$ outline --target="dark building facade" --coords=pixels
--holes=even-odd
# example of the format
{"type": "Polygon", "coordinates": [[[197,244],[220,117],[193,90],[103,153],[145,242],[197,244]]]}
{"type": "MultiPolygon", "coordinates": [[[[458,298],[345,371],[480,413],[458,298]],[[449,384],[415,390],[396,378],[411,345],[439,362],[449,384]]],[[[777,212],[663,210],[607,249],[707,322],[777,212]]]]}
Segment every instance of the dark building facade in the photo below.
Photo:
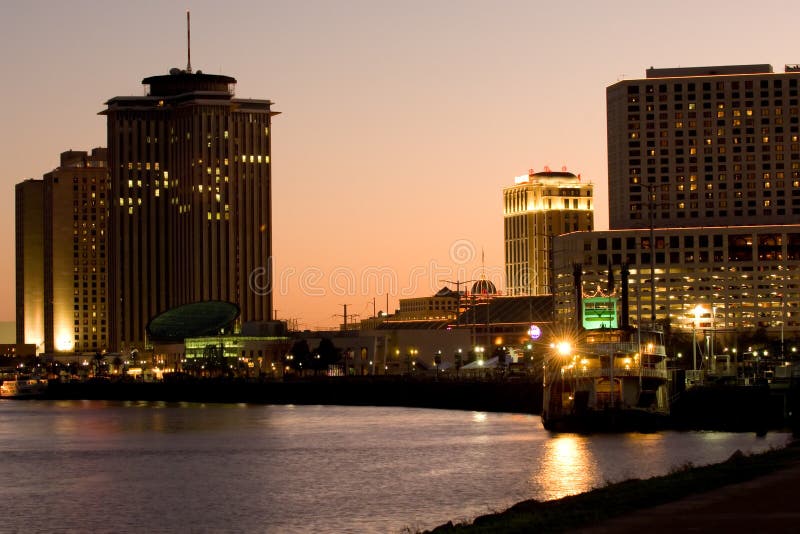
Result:
{"type": "Polygon", "coordinates": [[[174,69],[167,75],[144,78],[145,96],[111,98],[106,104],[110,174],[109,261],[110,343],[117,351],[147,346],[146,326],[152,318],[170,308],[199,301],[222,300],[239,305],[242,321],[270,321],[272,313],[271,276],[271,116],[271,101],[234,98],[235,78],[174,69]]]}

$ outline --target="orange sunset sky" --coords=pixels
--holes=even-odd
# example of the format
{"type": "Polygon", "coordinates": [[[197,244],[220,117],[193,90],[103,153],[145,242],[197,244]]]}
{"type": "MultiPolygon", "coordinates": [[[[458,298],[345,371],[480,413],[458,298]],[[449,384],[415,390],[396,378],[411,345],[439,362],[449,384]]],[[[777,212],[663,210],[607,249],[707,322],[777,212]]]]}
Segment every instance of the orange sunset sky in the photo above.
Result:
{"type": "Polygon", "coordinates": [[[663,67],[768,63],[781,72],[785,63],[800,63],[800,2],[696,2],[380,1],[92,1],[6,0],[0,4],[0,103],[0,186],[0,248],[8,259],[0,264],[0,320],[14,320],[14,183],[37,177],[57,166],[60,151],[106,145],[104,102],[115,95],[142,95],[141,79],[186,65],[185,10],[192,13],[192,68],[237,78],[237,97],[269,98],[281,114],[273,122],[273,237],[277,318],[294,320],[299,328],[329,327],[341,322],[342,304],[361,319],[372,315],[374,297],[377,310],[395,309],[399,298],[432,294],[448,280],[478,278],[483,272],[503,289],[502,188],[530,169],[565,167],[595,184],[597,229],[607,228],[605,87],[623,78],[642,78],[648,66],[663,67]]]}

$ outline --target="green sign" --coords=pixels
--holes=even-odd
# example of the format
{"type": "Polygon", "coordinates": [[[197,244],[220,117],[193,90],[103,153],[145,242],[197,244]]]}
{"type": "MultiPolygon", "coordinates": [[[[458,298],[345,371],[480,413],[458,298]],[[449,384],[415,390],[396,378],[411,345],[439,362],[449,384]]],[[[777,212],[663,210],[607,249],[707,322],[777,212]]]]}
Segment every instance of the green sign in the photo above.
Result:
{"type": "Polygon", "coordinates": [[[618,328],[617,305],[618,298],[613,297],[591,297],[583,299],[583,327],[588,330],[606,328],[610,328],[614,329],[618,328]]]}

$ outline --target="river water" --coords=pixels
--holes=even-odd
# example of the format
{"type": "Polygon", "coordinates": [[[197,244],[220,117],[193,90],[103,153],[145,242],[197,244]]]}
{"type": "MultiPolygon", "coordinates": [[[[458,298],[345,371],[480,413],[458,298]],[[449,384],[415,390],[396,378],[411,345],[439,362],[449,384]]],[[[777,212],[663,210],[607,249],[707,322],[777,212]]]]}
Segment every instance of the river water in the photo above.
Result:
{"type": "Polygon", "coordinates": [[[5,401],[0,401],[0,498],[4,508],[2,530],[26,532],[382,532],[415,531],[503,509],[523,499],[552,499],[589,490],[612,481],[663,474],[690,463],[697,465],[721,461],[737,450],[756,452],[786,444],[789,434],[772,433],[761,439],[752,434],[709,432],[678,432],[583,436],[569,434],[553,435],[542,429],[538,416],[420,409],[322,406],[279,406],[136,402],[73,401],[5,401]]]}

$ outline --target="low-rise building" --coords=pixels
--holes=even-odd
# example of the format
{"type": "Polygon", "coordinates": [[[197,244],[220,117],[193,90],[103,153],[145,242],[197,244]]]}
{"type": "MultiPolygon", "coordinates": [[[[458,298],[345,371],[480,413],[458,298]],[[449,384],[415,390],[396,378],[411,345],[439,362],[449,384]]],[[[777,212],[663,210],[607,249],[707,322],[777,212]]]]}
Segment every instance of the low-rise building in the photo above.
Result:
{"type": "Polygon", "coordinates": [[[718,332],[754,331],[761,328],[773,336],[795,337],[800,333],[800,225],[752,226],[617,230],[573,233],[556,238],[555,271],[556,275],[555,312],[557,322],[572,323],[576,321],[575,267],[580,266],[582,293],[587,295],[621,281],[621,266],[626,265],[629,272],[629,292],[630,322],[634,324],[656,321],[677,330],[689,331],[699,328],[711,328],[718,332]]]}

